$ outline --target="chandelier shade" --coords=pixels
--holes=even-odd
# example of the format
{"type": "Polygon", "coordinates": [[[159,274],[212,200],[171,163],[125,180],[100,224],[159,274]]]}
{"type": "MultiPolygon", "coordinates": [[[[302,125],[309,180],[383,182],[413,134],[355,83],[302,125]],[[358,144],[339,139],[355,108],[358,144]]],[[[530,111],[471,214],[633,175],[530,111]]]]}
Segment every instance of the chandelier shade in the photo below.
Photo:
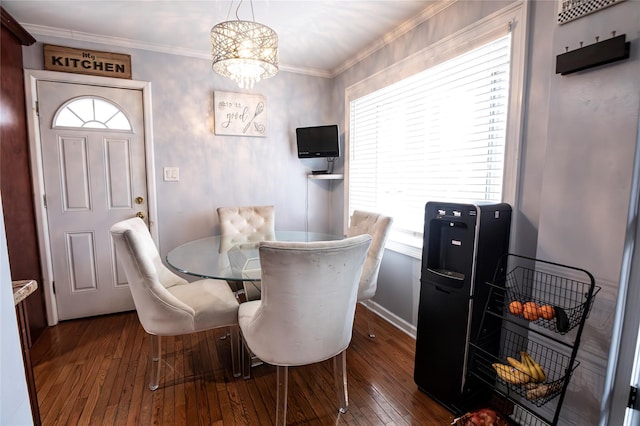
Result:
{"type": "Polygon", "coordinates": [[[253,21],[236,20],[222,22],[214,26],[211,31],[212,57],[212,67],[215,72],[236,81],[241,88],[250,88],[258,81],[275,76],[278,71],[278,36],[271,28],[253,21]]]}

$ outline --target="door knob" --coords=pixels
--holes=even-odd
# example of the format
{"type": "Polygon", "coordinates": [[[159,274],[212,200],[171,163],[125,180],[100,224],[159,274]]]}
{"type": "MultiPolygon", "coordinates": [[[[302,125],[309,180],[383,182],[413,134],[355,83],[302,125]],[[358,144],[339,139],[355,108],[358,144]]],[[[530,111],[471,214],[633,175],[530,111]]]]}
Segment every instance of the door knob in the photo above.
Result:
{"type": "Polygon", "coordinates": [[[138,204],[142,204],[144,202],[144,198],[140,196],[139,196],[135,198],[135,203],[138,204]]]}
{"type": "Polygon", "coordinates": [[[145,218],[145,214],[142,212],[137,212],[136,215],[138,218],[143,219],[145,218]]]}

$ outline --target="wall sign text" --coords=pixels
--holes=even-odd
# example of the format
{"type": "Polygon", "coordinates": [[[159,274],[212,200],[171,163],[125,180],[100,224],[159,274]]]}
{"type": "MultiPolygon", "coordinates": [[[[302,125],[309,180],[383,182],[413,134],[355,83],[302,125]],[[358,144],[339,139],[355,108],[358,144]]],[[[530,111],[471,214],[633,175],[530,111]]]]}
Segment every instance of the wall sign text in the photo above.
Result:
{"type": "Polygon", "coordinates": [[[131,55],[97,51],[84,49],[78,49],[53,45],[44,45],[44,68],[47,70],[92,75],[121,78],[126,79],[131,79],[131,55]]]}

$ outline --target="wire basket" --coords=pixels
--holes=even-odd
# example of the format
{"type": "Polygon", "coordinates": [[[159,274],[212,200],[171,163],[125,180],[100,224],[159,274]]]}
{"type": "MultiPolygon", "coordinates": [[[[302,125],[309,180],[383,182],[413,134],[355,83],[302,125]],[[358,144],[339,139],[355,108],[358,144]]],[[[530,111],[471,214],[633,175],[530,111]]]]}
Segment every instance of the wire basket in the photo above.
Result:
{"type": "Polygon", "coordinates": [[[596,286],[593,276],[586,270],[556,263],[509,254],[501,260],[496,268],[495,277],[499,277],[507,261],[518,263],[503,278],[488,284],[492,287],[492,302],[488,309],[498,315],[508,317],[517,317],[556,333],[565,334],[577,327],[589,316],[594,298],[601,288],[596,286]]]}
{"type": "MultiPolygon", "coordinates": [[[[595,287],[592,275],[585,272],[589,282],[583,281],[522,266],[515,266],[506,276],[504,283],[489,283],[496,288],[494,297],[502,299],[499,306],[504,309],[504,314],[522,318],[536,325],[560,334],[566,334],[577,326],[589,315],[595,295],[600,291],[600,287],[595,287]],[[504,291],[504,295],[499,294],[504,291]]],[[[543,265],[550,265],[556,268],[566,268],[566,272],[583,271],[578,269],[548,262],[537,261],[543,265]]]]}
{"type": "Polygon", "coordinates": [[[541,343],[533,340],[529,337],[508,329],[503,329],[494,333],[485,335],[478,343],[470,345],[472,353],[470,371],[480,379],[496,388],[506,395],[513,397],[515,393],[537,407],[542,406],[559,395],[574,369],[580,364],[576,360],[569,370],[571,358],[567,355],[552,349],[541,343]],[[542,369],[545,377],[542,379],[527,370],[522,370],[514,367],[508,362],[508,357],[524,362],[522,352],[527,353],[542,369]],[[497,338],[500,342],[499,356],[493,355],[497,338]],[[505,373],[505,369],[510,369],[511,374],[505,373]],[[498,364],[505,367],[496,367],[498,364]],[[503,373],[497,372],[499,368],[503,373]]]}

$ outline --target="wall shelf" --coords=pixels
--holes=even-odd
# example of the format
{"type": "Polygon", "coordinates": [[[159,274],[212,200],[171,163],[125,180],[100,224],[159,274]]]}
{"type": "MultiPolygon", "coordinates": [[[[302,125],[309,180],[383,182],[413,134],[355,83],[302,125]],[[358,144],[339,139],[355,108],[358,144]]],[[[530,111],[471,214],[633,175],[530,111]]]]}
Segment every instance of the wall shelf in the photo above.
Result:
{"type": "Polygon", "coordinates": [[[340,180],[344,178],[344,174],[309,174],[307,179],[324,180],[340,180]]]}

